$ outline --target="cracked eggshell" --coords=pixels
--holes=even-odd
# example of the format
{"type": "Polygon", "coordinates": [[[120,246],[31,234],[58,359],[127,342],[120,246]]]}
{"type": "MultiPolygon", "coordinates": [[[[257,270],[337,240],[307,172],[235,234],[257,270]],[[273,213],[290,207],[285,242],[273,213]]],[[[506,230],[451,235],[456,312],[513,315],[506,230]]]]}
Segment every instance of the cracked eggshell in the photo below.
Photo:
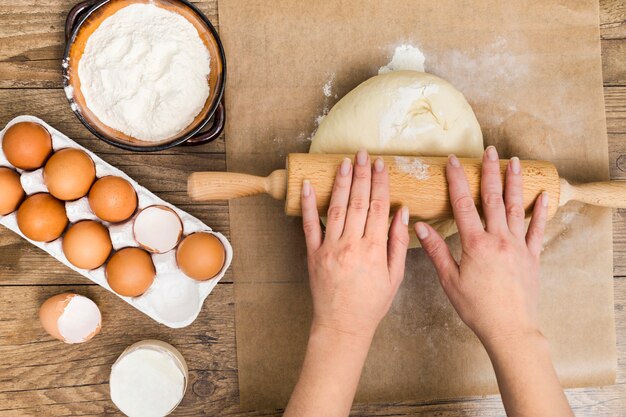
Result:
{"type": "Polygon", "coordinates": [[[138,244],[150,252],[159,254],[167,252],[175,248],[180,241],[183,231],[183,225],[181,219],[173,210],[168,207],[159,205],[155,205],[144,208],[135,218],[133,225],[133,235],[138,244]]]}
{"type": "MultiPolygon", "coordinates": [[[[109,164],[90,151],[84,148],[39,118],[23,114],[11,120],[0,131],[0,148],[6,132],[14,125],[24,122],[32,122],[42,126],[51,134],[54,151],[70,148],[79,149],[86,153],[95,164],[97,178],[112,176],[120,177],[130,183],[136,193],[137,199],[137,209],[134,214],[147,207],[154,206],[165,206],[174,211],[183,223],[183,237],[198,232],[209,233],[219,239],[226,251],[224,265],[214,278],[203,281],[190,279],[178,266],[176,260],[176,249],[160,254],[152,254],[151,258],[156,271],[153,283],[145,293],[140,296],[132,297],[116,294],[120,299],[160,323],[172,328],[180,328],[190,325],[198,316],[208,296],[214,289],[230,265],[233,255],[232,247],[226,237],[214,231],[199,219],[168,203],[140,185],[121,170],[109,164]]],[[[112,244],[114,250],[139,246],[133,235],[133,216],[127,221],[112,223],[100,220],[90,207],[88,196],[76,200],[65,202],[65,213],[71,224],[86,220],[93,220],[102,224],[108,228],[112,244]]],[[[108,284],[104,266],[90,270],[78,268],[69,261],[63,252],[63,237],[49,242],[28,240],[35,246],[46,252],[71,269],[106,289],[115,293],[108,284]]],[[[21,174],[20,178],[21,186],[27,196],[48,192],[43,175],[44,168],[28,171],[23,171],[11,165],[4,153],[0,150],[0,166],[9,168],[21,174]]],[[[28,239],[18,226],[17,217],[17,211],[0,216],[1,225],[28,239]]]]}
{"type": "Polygon", "coordinates": [[[51,336],[68,344],[82,343],[88,341],[100,332],[102,319],[100,311],[98,307],[93,301],[86,297],[71,293],[63,293],[52,297],[45,301],[40,308],[39,315],[42,326],[51,336]]]}

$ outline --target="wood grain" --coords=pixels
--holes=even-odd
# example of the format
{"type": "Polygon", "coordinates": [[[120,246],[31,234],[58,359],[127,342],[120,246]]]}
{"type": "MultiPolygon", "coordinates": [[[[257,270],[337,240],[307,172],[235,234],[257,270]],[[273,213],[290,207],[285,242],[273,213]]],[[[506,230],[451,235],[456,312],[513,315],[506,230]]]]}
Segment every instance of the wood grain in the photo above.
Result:
{"type": "MultiPolygon", "coordinates": [[[[191,384],[183,403],[174,413],[179,416],[279,416],[280,410],[241,413],[238,407],[238,391],[232,278],[229,274],[208,298],[199,319],[187,329],[171,330],[156,323],[103,289],[96,286],[3,228],[0,232],[0,417],[47,416],[85,416],[120,415],[109,399],[107,379],[111,364],[126,346],[141,339],[156,338],[172,343],[180,349],[190,364],[191,384]],[[39,306],[47,297],[66,291],[75,291],[93,298],[104,313],[104,331],[88,344],[72,346],[53,341],[41,330],[36,316],[39,306]]],[[[101,142],[88,133],[69,109],[61,87],[59,62],[64,48],[63,24],[67,13],[77,0],[0,0],[0,126],[19,114],[31,114],[41,117],[82,144],[125,171],[162,197],[194,215],[221,232],[228,234],[228,207],[224,204],[190,203],[185,194],[186,175],[192,171],[223,170],[225,166],[223,137],[211,144],[195,148],[180,147],[152,155],[139,155],[119,150],[101,142]]],[[[622,0],[600,0],[600,18],[611,179],[626,179],[626,24],[626,3],[622,0]]],[[[568,390],[567,395],[578,416],[622,416],[626,407],[626,210],[617,210],[614,217],[615,305],[619,364],[616,384],[610,387],[568,390]]],[[[498,396],[436,401],[428,403],[363,404],[353,407],[354,416],[503,416],[504,412],[498,396]]],[[[217,25],[218,0],[209,0],[194,3],[217,25]]]]}
{"type": "MultiPolygon", "coordinates": [[[[389,180],[389,195],[392,208],[397,209],[402,206],[407,207],[412,218],[423,220],[443,219],[453,217],[446,178],[447,157],[397,157],[385,155],[381,157],[387,167],[389,180]]],[[[315,190],[318,212],[323,213],[328,211],[336,173],[346,155],[294,153],[288,155],[287,172],[287,190],[285,211],[288,216],[301,216],[301,202],[302,184],[304,180],[310,180],[315,190]]],[[[529,213],[541,191],[547,191],[550,196],[549,218],[553,216],[559,206],[559,176],[555,166],[543,161],[521,161],[524,186],[523,199],[524,208],[529,213]]],[[[460,158],[469,185],[470,193],[480,210],[480,188],[482,159],[468,158],[460,158]]],[[[499,164],[503,182],[509,160],[502,159],[499,164]]],[[[371,163],[377,157],[372,156],[371,163]]]]}
{"type": "MultiPolygon", "coordinates": [[[[181,416],[280,416],[280,411],[274,410],[240,413],[238,405],[234,323],[233,285],[225,284],[217,287],[207,300],[205,308],[196,322],[184,330],[172,330],[158,324],[99,287],[47,286],[5,286],[0,293],[2,309],[0,332],[0,417],[16,416],[119,415],[108,399],[108,376],[111,365],[127,345],[146,338],[158,338],[173,344],[184,354],[190,368],[191,380],[185,399],[174,415],[181,416]],[[82,345],[66,345],[47,336],[36,318],[39,306],[47,297],[66,291],[74,291],[92,298],[100,307],[103,313],[103,331],[91,341],[82,345]]],[[[576,389],[566,391],[577,416],[616,416],[623,410],[626,393],[626,284],[626,279],[620,277],[616,282],[615,305],[617,324],[619,365],[616,385],[602,388],[576,389]]],[[[499,396],[487,397],[436,401],[428,403],[360,404],[353,407],[353,416],[495,416],[504,415],[499,396]]]]}

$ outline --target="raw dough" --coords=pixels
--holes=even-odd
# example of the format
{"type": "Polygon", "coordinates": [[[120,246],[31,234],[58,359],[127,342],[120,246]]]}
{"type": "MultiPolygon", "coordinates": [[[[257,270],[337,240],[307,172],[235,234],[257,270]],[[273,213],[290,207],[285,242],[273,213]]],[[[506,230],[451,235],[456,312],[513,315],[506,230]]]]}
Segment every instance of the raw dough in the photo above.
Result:
{"type": "MultiPolygon", "coordinates": [[[[472,109],[462,94],[447,81],[428,73],[413,71],[396,71],[372,77],[358,86],[339,101],[322,121],[312,140],[310,153],[354,153],[363,147],[373,154],[444,156],[453,153],[461,157],[481,157],[484,149],[482,132],[472,109]]],[[[453,220],[437,220],[430,223],[446,238],[457,231],[453,220]]],[[[418,246],[418,241],[412,238],[411,247],[418,246]]]]}

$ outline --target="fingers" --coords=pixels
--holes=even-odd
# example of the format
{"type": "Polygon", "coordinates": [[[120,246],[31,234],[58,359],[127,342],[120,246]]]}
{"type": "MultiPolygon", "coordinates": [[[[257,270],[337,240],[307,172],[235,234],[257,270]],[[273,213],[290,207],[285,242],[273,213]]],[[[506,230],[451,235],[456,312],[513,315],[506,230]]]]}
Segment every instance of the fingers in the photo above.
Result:
{"type": "Polygon", "coordinates": [[[458,276],[459,272],[459,268],[443,238],[429,225],[422,222],[415,223],[415,231],[420,242],[427,255],[434,265],[442,285],[445,290],[448,281],[458,276]]]}
{"type": "Polygon", "coordinates": [[[388,173],[382,158],[377,158],[374,162],[372,169],[371,192],[369,207],[365,229],[365,236],[373,240],[382,242],[386,242],[389,228],[390,199],[389,194],[389,180],[388,173]]]}
{"type": "Polygon", "coordinates": [[[458,159],[453,154],[448,159],[446,169],[450,198],[454,216],[457,224],[462,241],[471,236],[482,233],[484,230],[477,210],[470,192],[469,187],[465,173],[458,159]]]}
{"type": "Polygon", "coordinates": [[[343,232],[345,223],[347,208],[350,195],[350,189],[352,181],[352,163],[349,158],[345,158],[340,165],[338,169],[331,197],[327,214],[326,235],[326,239],[333,240],[338,240],[341,236],[343,232]]]}
{"type": "MultiPolygon", "coordinates": [[[[408,225],[409,221],[409,211],[407,207],[404,207],[395,213],[389,231],[389,237],[387,245],[388,248],[387,253],[390,277],[392,284],[397,288],[402,281],[404,274],[405,264],[409,241],[408,225]]],[[[389,221],[386,217],[385,222],[389,221]]]]}
{"type": "Polygon", "coordinates": [[[371,175],[371,166],[368,153],[364,150],[360,150],[357,154],[355,160],[354,171],[348,206],[343,235],[347,237],[363,237],[370,203],[371,175]]]}
{"type": "Polygon", "coordinates": [[[523,181],[521,173],[521,167],[519,158],[513,157],[509,162],[506,173],[505,196],[505,204],[507,216],[507,222],[509,229],[513,235],[520,238],[524,238],[525,222],[524,224],[525,214],[523,199],[523,181]]]}
{"type": "Polygon", "coordinates": [[[548,192],[543,192],[538,198],[535,203],[532,216],[526,236],[526,243],[529,250],[534,256],[539,257],[542,248],[544,232],[548,213],[549,197],[548,192]]]}
{"type": "Polygon", "coordinates": [[[481,191],[482,207],[487,231],[493,233],[504,233],[508,228],[502,193],[502,187],[499,158],[495,147],[490,146],[484,152],[483,159],[481,181],[481,191]]]}
{"type": "Polygon", "coordinates": [[[302,188],[301,202],[303,219],[303,226],[308,253],[314,252],[322,245],[322,234],[316,202],[315,192],[309,180],[304,180],[302,188]]]}

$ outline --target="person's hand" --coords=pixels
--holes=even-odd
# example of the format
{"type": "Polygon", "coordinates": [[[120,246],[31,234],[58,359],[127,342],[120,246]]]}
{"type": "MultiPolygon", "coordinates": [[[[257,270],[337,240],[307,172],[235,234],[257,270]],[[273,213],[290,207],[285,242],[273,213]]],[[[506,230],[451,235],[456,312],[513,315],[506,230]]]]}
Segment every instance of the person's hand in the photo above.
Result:
{"type": "Polygon", "coordinates": [[[373,165],[366,151],[358,151],[355,166],[347,157],[342,163],[338,170],[328,211],[325,238],[322,234],[316,202],[315,191],[309,181],[303,182],[302,197],[303,226],[306,238],[310,284],[314,307],[313,327],[322,327],[349,334],[371,338],[381,320],[387,312],[403,278],[406,254],[409,241],[408,229],[409,213],[405,207],[396,213],[389,229],[389,215],[390,209],[388,172],[382,159],[376,159],[373,165]]]}
{"type": "Polygon", "coordinates": [[[522,179],[519,159],[513,157],[507,166],[504,196],[502,186],[498,156],[494,147],[488,147],[483,158],[481,186],[482,209],[486,226],[482,223],[471,195],[465,173],[456,156],[450,156],[446,169],[451,204],[460,235],[462,247],[462,253],[459,264],[455,261],[441,236],[431,227],[424,223],[417,223],[414,228],[423,247],[436,268],[442,288],[463,321],[470,327],[486,346],[493,341],[538,333],[539,262],[549,199],[547,192],[540,195],[535,203],[532,218],[527,232],[525,232],[522,179]]]}
{"type": "Polygon", "coordinates": [[[372,166],[366,151],[358,151],[354,168],[349,158],[345,159],[338,169],[327,215],[326,236],[322,235],[316,203],[315,191],[310,181],[304,181],[301,198],[304,230],[307,244],[309,275],[314,311],[313,320],[301,373],[285,412],[286,417],[326,416],[331,417],[348,415],[373,336],[379,323],[387,312],[402,280],[409,238],[408,231],[409,213],[405,207],[396,213],[389,228],[390,199],[388,174],[382,159],[377,159],[372,166]]]}

